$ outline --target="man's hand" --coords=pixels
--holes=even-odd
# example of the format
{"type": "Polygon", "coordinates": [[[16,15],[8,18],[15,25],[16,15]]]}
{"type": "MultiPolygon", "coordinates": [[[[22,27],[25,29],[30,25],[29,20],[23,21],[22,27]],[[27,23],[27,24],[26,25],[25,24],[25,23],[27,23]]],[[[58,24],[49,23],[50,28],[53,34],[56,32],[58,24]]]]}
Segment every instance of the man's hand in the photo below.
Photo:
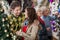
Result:
{"type": "Polygon", "coordinates": [[[20,32],[18,31],[15,33],[18,35],[20,35],[20,32]]]}

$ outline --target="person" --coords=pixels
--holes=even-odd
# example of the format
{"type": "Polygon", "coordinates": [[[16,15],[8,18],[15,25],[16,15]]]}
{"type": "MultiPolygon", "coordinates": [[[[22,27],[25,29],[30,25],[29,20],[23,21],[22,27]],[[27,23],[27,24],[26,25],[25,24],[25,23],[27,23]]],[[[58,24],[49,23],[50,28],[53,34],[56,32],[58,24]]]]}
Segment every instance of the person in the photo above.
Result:
{"type": "Polygon", "coordinates": [[[21,4],[21,0],[8,0],[6,1],[10,4],[9,5],[13,2],[11,1],[19,1],[21,4]]]}
{"type": "Polygon", "coordinates": [[[13,0],[7,0],[9,4],[10,5],[12,1],[13,0]]]}
{"type": "MultiPolygon", "coordinates": [[[[22,9],[21,11],[22,6],[21,8],[21,3],[18,1],[12,1],[11,5],[10,6],[10,12],[12,13],[8,14],[7,20],[8,18],[8,21],[9,27],[13,35],[15,35],[15,33],[16,31],[21,29],[21,26],[24,19],[24,14],[21,13],[22,9]]],[[[17,39],[21,39],[19,38],[17,37],[17,39]]]]}
{"type": "Polygon", "coordinates": [[[32,0],[22,0],[24,1],[23,6],[23,12],[24,12],[26,7],[32,7],[32,0]]]}
{"type": "MultiPolygon", "coordinates": [[[[27,14],[28,13],[24,12],[25,18],[22,24],[22,30],[25,34],[28,26],[28,22],[29,23],[27,14]]],[[[22,37],[21,40],[24,40],[24,37],[22,37]]],[[[26,11],[26,9],[24,10],[26,11]]]]}
{"type": "Polygon", "coordinates": [[[43,10],[43,14],[42,12],[43,16],[40,17],[44,20],[46,29],[47,29],[47,33],[48,39],[46,40],[52,40],[52,32],[50,20],[51,22],[53,19],[53,18],[49,16],[49,10],[50,9],[46,8],[46,6],[43,6],[42,8],[43,10]]]}
{"type": "Polygon", "coordinates": [[[39,21],[38,21],[35,9],[31,7],[31,9],[29,6],[28,9],[27,7],[25,11],[26,13],[27,17],[28,15],[28,22],[29,20],[28,26],[26,32],[26,33],[21,31],[17,31],[16,34],[20,36],[24,37],[24,40],[39,40],[35,37],[37,37],[38,29],[39,21]]]}
{"type": "Polygon", "coordinates": [[[45,26],[45,22],[43,21],[41,17],[43,12],[41,7],[37,7],[36,11],[37,13],[38,18],[41,28],[41,30],[40,28],[38,33],[39,37],[39,40],[47,40],[47,31],[45,26]]]}
{"type": "MultiPolygon", "coordinates": [[[[14,18],[15,20],[19,27],[20,27],[21,27],[22,22],[24,19],[24,14],[21,13],[22,9],[21,11],[21,3],[18,1],[13,1],[10,6],[11,12],[10,17],[11,15],[11,17],[14,22],[14,18]],[[19,25],[20,25],[20,26],[19,26],[19,25]]],[[[9,19],[9,14],[8,17],[9,19]]],[[[11,20],[10,19],[10,21],[11,21],[11,20]]]]}
{"type": "Polygon", "coordinates": [[[40,3],[44,0],[37,0],[37,4],[38,6],[42,4],[40,3]]]}

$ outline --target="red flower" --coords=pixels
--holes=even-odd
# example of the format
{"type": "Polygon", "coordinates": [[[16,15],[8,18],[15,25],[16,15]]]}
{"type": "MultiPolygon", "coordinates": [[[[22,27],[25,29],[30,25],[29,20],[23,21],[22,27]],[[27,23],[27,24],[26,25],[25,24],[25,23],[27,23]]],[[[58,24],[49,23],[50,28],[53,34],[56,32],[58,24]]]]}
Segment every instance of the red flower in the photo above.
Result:
{"type": "MultiPolygon", "coordinates": [[[[27,26],[23,26],[22,31],[26,33],[27,29],[27,26]]],[[[24,40],[24,37],[22,37],[22,40],[24,40]]]]}

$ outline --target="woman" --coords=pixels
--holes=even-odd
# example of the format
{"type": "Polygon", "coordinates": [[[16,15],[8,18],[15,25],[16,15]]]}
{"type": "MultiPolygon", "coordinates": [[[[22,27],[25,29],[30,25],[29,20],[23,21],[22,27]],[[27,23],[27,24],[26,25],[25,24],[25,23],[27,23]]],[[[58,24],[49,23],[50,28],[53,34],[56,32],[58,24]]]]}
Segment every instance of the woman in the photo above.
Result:
{"type": "Polygon", "coordinates": [[[39,5],[36,9],[37,14],[38,18],[41,28],[41,30],[40,28],[38,32],[39,38],[39,40],[47,40],[47,30],[46,29],[44,19],[43,21],[41,17],[43,12],[42,9],[42,7],[39,7],[39,5]]]}
{"type": "Polygon", "coordinates": [[[36,12],[34,8],[26,8],[25,12],[26,12],[27,17],[28,15],[28,22],[29,20],[28,26],[26,32],[27,33],[25,33],[21,31],[17,31],[16,34],[21,36],[24,37],[24,40],[38,40],[36,39],[38,31],[38,27],[39,23],[38,18],[36,14],[36,12]]]}

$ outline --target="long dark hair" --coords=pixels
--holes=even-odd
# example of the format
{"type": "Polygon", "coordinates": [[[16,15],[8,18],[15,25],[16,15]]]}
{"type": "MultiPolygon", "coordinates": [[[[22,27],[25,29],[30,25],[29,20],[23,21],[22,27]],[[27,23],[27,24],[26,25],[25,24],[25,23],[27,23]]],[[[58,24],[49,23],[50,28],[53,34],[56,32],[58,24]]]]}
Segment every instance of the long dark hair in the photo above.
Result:
{"type": "Polygon", "coordinates": [[[37,17],[35,9],[31,7],[27,7],[26,10],[27,8],[27,13],[29,20],[29,24],[32,24],[34,21],[35,20],[39,18],[37,17]]]}

